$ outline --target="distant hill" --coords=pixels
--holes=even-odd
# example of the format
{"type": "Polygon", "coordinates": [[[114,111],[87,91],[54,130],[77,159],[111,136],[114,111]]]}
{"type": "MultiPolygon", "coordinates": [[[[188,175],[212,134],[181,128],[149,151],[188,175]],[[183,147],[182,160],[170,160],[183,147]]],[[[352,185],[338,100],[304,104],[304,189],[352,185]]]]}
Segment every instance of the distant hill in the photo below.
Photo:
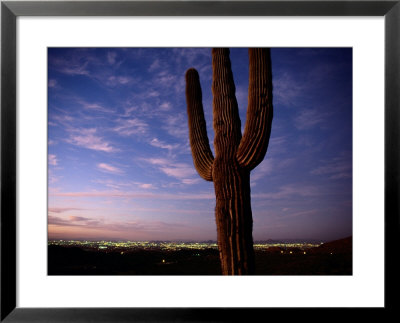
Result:
{"type": "Polygon", "coordinates": [[[352,252],[352,236],[349,237],[324,243],[321,245],[317,247],[313,248],[308,251],[311,253],[319,254],[323,253],[326,254],[330,253],[337,254],[351,254],[352,252]]]}

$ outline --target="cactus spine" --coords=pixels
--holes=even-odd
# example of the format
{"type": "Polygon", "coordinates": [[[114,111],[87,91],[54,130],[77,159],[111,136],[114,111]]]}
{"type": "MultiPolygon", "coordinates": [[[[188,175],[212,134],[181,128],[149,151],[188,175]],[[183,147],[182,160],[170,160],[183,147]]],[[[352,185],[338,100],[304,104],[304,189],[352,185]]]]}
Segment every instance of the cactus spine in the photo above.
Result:
{"type": "Polygon", "coordinates": [[[222,273],[226,275],[233,275],[254,274],[255,269],[252,230],[253,225],[250,194],[250,171],[256,167],[263,159],[267,151],[270,135],[273,111],[272,104],[272,83],[270,53],[270,49],[249,49],[249,84],[247,117],[243,137],[241,133],[241,125],[235,93],[235,88],[229,55],[229,49],[212,49],[213,81],[212,85],[213,101],[213,116],[215,159],[213,155],[208,140],[202,102],[202,95],[198,72],[192,68],[186,72],[186,96],[189,127],[189,136],[194,165],[200,176],[207,181],[213,181],[216,195],[216,218],[218,242],[222,273]]]}

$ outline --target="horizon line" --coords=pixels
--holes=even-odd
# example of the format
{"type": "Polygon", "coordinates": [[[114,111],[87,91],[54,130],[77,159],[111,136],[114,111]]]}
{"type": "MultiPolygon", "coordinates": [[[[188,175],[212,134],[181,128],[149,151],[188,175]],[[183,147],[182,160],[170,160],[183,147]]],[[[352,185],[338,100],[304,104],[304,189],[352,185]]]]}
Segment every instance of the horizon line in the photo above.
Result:
{"type": "MultiPolygon", "coordinates": [[[[81,241],[94,242],[149,242],[147,243],[156,242],[166,242],[170,243],[187,242],[192,242],[196,243],[203,242],[213,243],[217,243],[217,240],[210,239],[198,240],[179,239],[169,240],[158,239],[150,240],[139,240],[117,239],[74,239],[64,238],[62,239],[48,239],[48,242],[61,241],[76,241],[83,242],[81,241]]],[[[321,239],[311,238],[307,239],[295,238],[279,238],[275,239],[271,238],[254,240],[253,244],[260,242],[266,242],[270,241],[279,242],[287,241],[298,242],[309,242],[313,241],[313,242],[317,241],[324,242],[324,243],[333,241],[346,239],[348,238],[352,238],[352,235],[350,235],[345,237],[332,239],[326,240],[328,239],[321,239]]]]}

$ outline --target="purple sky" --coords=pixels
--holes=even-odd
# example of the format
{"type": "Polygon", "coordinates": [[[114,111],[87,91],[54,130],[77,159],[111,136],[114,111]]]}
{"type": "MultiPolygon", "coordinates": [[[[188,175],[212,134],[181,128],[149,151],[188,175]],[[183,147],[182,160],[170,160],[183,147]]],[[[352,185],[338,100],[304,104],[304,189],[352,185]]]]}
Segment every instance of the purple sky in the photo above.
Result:
{"type": "MultiPolygon", "coordinates": [[[[211,62],[211,49],[205,48],[49,48],[48,53],[48,168],[49,172],[48,225],[49,239],[185,240],[216,240],[216,228],[214,216],[215,201],[213,183],[202,180],[194,169],[189,145],[186,109],[184,75],[187,68],[194,67],[199,71],[209,138],[212,145],[214,135],[212,127],[211,62]]],[[[254,240],[275,239],[317,239],[325,241],[346,237],[352,234],[352,50],[348,48],[275,48],[271,50],[272,60],[274,117],[269,148],[265,159],[251,174],[252,202],[254,225],[253,234],[254,240]]],[[[247,105],[248,67],[247,48],[231,48],[231,58],[241,119],[244,128],[247,105]]]]}

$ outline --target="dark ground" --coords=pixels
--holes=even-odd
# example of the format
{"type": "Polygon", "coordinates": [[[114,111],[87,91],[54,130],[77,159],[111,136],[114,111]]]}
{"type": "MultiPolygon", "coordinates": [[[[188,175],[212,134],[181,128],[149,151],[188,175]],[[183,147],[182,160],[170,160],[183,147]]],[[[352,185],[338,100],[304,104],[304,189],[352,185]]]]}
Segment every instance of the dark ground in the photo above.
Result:
{"type": "MultiPolygon", "coordinates": [[[[221,275],[218,253],[217,249],[167,251],[155,250],[138,250],[122,253],[118,251],[110,252],[85,250],[75,247],[48,246],[48,275],[55,275],[217,275],[221,275]]],[[[298,249],[285,249],[275,248],[265,251],[255,250],[256,264],[256,275],[352,275],[352,238],[348,238],[324,244],[319,247],[306,250],[306,254],[298,249]]]]}

